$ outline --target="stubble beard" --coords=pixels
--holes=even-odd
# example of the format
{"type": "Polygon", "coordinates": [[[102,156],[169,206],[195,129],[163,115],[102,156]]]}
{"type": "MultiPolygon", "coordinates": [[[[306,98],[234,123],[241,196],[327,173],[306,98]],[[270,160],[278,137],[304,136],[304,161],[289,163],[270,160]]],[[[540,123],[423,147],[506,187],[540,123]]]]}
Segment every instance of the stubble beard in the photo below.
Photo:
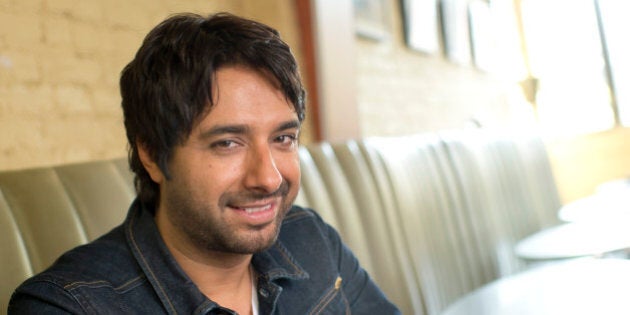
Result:
{"type": "Polygon", "coordinates": [[[264,251],[273,245],[277,240],[283,219],[291,207],[296,196],[289,196],[291,184],[284,180],[279,189],[271,194],[263,194],[251,192],[227,193],[220,197],[217,205],[210,205],[194,201],[184,189],[176,189],[170,193],[167,199],[167,216],[174,226],[194,244],[196,248],[207,251],[237,254],[252,254],[264,251]],[[225,210],[228,205],[243,202],[253,202],[257,200],[273,198],[281,197],[277,215],[274,221],[266,225],[260,226],[249,226],[246,233],[236,230],[231,226],[219,220],[218,214],[225,210]]]}

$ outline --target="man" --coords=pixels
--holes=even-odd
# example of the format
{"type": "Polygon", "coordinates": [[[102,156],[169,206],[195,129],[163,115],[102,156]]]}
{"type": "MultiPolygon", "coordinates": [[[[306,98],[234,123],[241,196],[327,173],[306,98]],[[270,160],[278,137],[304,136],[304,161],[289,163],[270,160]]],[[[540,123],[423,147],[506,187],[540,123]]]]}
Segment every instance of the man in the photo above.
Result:
{"type": "Polygon", "coordinates": [[[123,224],[94,242],[67,252],[49,269],[22,284],[15,292],[9,306],[9,313],[75,313],[266,314],[395,314],[399,311],[387,300],[333,230],[313,211],[292,206],[299,189],[298,135],[304,116],[304,92],[293,55],[276,31],[260,23],[222,13],[207,17],[185,14],[169,17],[148,34],[132,62],[123,70],[120,82],[125,123],[129,144],[131,169],[135,172],[138,195],[123,224]]]}

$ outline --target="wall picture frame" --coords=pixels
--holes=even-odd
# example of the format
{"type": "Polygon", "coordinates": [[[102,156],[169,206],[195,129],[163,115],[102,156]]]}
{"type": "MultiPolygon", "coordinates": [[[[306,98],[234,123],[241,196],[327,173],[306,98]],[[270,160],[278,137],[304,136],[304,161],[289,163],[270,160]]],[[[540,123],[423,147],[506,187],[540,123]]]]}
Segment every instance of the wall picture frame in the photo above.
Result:
{"type": "Polygon", "coordinates": [[[437,54],[441,52],[440,29],[438,6],[438,0],[401,0],[400,3],[402,13],[406,45],[413,50],[429,54],[437,54]]]}
{"type": "Polygon", "coordinates": [[[468,0],[440,0],[440,13],[442,24],[442,31],[446,58],[455,64],[468,65],[472,63],[471,45],[469,27],[468,0]]]}
{"type": "Polygon", "coordinates": [[[379,41],[389,38],[391,31],[389,25],[390,21],[389,16],[389,2],[386,0],[353,0],[354,20],[355,30],[357,35],[363,38],[379,41]]]}

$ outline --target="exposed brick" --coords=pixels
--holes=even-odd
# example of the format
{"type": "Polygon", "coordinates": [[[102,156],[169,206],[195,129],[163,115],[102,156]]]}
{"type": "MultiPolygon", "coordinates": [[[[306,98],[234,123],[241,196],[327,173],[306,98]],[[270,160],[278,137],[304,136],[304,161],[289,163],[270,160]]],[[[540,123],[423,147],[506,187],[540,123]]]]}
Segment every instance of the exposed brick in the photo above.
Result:
{"type": "Polygon", "coordinates": [[[37,85],[33,86],[25,85],[17,85],[15,86],[10,86],[10,90],[6,92],[5,96],[11,104],[11,113],[17,117],[35,117],[50,118],[50,114],[54,111],[54,99],[52,89],[50,86],[44,85],[37,85]]]}
{"type": "Polygon", "coordinates": [[[51,15],[65,16],[71,18],[69,19],[84,21],[90,21],[96,23],[101,22],[103,17],[103,3],[107,2],[109,1],[83,0],[45,0],[45,7],[51,15]]]}
{"type": "Polygon", "coordinates": [[[92,101],[89,92],[86,91],[86,88],[76,85],[60,85],[54,89],[54,101],[57,108],[62,112],[75,114],[81,112],[89,112],[92,108],[92,101]]]}
{"type": "Polygon", "coordinates": [[[7,117],[7,115],[9,115],[11,109],[13,108],[12,103],[7,96],[9,92],[9,88],[4,84],[3,85],[0,81],[0,95],[2,95],[5,97],[0,97],[0,117],[7,117]]]}
{"type": "Polygon", "coordinates": [[[39,129],[44,122],[40,119],[36,119],[29,117],[22,117],[18,119],[11,117],[0,116],[0,125],[2,129],[3,138],[8,139],[15,139],[19,141],[0,141],[0,165],[7,169],[14,169],[27,167],[33,165],[43,165],[49,163],[49,152],[47,152],[46,143],[39,129]]]}
{"type": "Polygon", "coordinates": [[[78,58],[72,55],[72,51],[56,50],[48,54],[42,64],[43,73],[45,82],[52,84],[59,83],[64,84],[68,83],[83,84],[88,84],[93,85],[98,83],[101,78],[101,67],[97,58],[78,58]]]}
{"type": "Polygon", "coordinates": [[[14,69],[14,65],[13,58],[7,54],[0,54],[0,85],[5,86],[15,81],[13,67],[14,69]]]}
{"type": "Polygon", "coordinates": [[[103,9],[105,13],[104,18],[104,24],[111,28],[119,28],[128,29],[146,32],[150,29],[151,22],[147,13],[147,8],[151,7],[151,4],[143,5],[135,1],[119,0],[108,0],[104,5],[103,9]]]}
{"type": "Polygon", "coordinates": [[[44,0],[30,0],[26,1],[22,0],[14,0],[10,1],[2,0],[0,2],[12,2],[12,8],[13,12],[38,12],[38,13],[42,11],[44,7],[44,0]]]}
{"type": "Polygon", "coordinates": [[[120,51],[113,52],[105,56],[101,56],[100,62],[102,77],[100,85],[102,84],[101,88],[106,88],[115,91],[115,95],[118,96],[120,74],[122,70],[133,58],[135,53],[136,52],[132,50],[137,48],[129,46],[129,51],[120,51]]]}
{"type": "Polygon", "coordinates": [[[39,46],[43,37],[41,20],[33,14],[29,13],[16,13],[0,12],[0,38],[2,38],[11,46],[18,49],[26,49],[39,46]]]}
{"type": "Polygon", "coordinates": [[[145,32],[122,29],[107,29],[103,35],[102,40],[107,43],[111,43],[111,45],[101,45],[101,47],[106,53],[114,58],[119,58],[123,55],[125,55],[124,59],[131,60],[137,50],[140,46],[145,35],[145,32]]]}
{"type": "Polygon", "coordinates": [[[18,82],[28,84],[36,83],[41,82],[42,78],[38,60],[36,56],[29,52],[25,53],[17,53],[13,54],[10,58],[11,66],[8,70],[12,72],[12,77],[18,82]]]}
{"type": "Polygon", "coordinates": [[[108,89],[104,87],[102,88],[92,89],[92,96],[94,104],[94,109],[99,112],[116,113],[122,113],[121,104],[121,98],[117,88],[112,88],[108,89]]]}
{"type": "Polygon", "coordinates": [[[72,27],[71,32],[72,43],[76,53],[80,55],[93,55],[98,54],[102,51],[105,29],[99,24],[89,23],[80,21],[76,21],[70,26],[72,27]]]}
{"type": "MultiPolygon", "coordinates": [[[[124,156],[126,145],[118,87],[120,71],[133,57],[146,33],[157,23],[172,13],[185,11],[205,14],[218,11],[228,11],[243,14],[248,0],[77,0],[0,0],[0,133],[3,139],[0,143],[0,170],[29,167],[124,156]]],[[[286,38],[297,38],[294,27],[282,21],[286,38]]],[[[284,19],[287,10],[261,15],[284,19]]],[[[276,7],[275,1],[284,2],[291,0],[268,0],[276,7]]]]}
{"type": "Polygon", "coordinates": [[[12,5],[13,5],[11,1],[7,0],[0,0],[0,10],[5,11],[3,12],[8,12],[12,9],[12,5]]]}
{"type": "Polygon", "coordinates": [[[71,28],[71,21],[67,17],[63,16],[50,16],[45,16],[43,21],[44,25],[44,43],[48,45],[58,46],[63,45],[72,45],[71,28]]]}

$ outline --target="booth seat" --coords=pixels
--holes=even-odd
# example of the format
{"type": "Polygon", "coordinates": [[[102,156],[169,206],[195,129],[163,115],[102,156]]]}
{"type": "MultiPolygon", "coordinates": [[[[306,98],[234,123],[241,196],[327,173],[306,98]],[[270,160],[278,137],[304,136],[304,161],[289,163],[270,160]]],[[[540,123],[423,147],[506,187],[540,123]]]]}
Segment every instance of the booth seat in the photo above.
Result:
{"type": "MultiPolygon", "coordinates": [[[[513,253],[514,244],[529,234],[557,223],[556,215],[560,202],[544,145],[537,135],[522,133],[497,133],[474,129],[399,137],[358,139],[337,143],[324,142],[301,147],[299,153],[302,172],[301,189],[295,204],[314,208],[328,222],[338,229],[343,238],[387,295],[407,314],[438,314],[459,297],[495,279],[518,272],[528,266],[513,253]]],[[[62,252],[94,239],[121,223],[134,196],[133,177],[124,158],[109,160],[0,172],[0,309],[6,310],[11,293],[19,283],[50,265],[62,252]]]]}

